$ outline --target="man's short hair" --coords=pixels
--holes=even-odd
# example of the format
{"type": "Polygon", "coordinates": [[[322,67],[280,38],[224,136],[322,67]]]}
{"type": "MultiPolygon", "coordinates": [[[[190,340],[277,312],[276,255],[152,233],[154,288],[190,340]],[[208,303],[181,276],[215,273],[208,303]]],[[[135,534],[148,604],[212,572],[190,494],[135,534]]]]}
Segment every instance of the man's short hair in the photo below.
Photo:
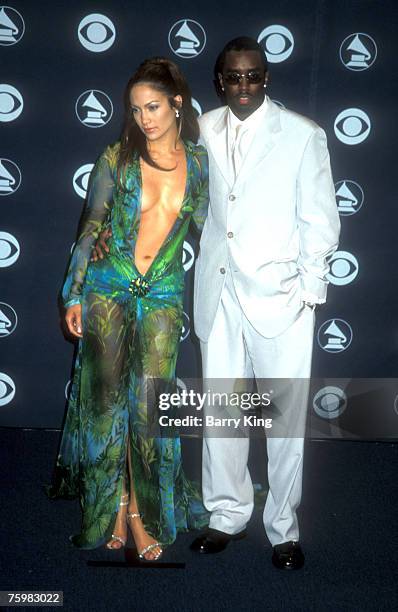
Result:
{"type": "Polygon", "coordinates": [[[256,40],[247,36],[242,36],[231,40],[225,46],[217,58],[214,70],[216,80],[219,73],[222,74],[227,53],[231,51],[256,51],[260,54],[265,72],[267,71],[268,65],[264,50],[256,40]]]}

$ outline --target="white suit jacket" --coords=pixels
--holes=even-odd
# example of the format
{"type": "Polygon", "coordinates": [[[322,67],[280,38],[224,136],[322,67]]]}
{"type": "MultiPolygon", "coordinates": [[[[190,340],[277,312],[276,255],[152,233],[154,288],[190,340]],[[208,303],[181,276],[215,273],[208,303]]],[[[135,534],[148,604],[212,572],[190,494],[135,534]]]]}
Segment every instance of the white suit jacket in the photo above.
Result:
{"type": "Polygon", "coordinates": [[[196,335],[205,342],[211,331],[225,279],[225,272],[230,266],[238,299],[245,314],[257,331],[265,337],[278,336],[298,317],[304,298],[321,304],[326,298],[328,265],[327,260],[337,248],[340,225],[325,134],[323,130],[312,121],[289,110],[283,110],[269,99],[267,110],[258,126],[249,150],[235,181],[228,156],[227,137],[227,107],[219,108],[203,115],[200,119],[201,138],[208,151],[210,200],[208,216],[202,232],[199,255],[195,267],[194,318],[196,335]]]}

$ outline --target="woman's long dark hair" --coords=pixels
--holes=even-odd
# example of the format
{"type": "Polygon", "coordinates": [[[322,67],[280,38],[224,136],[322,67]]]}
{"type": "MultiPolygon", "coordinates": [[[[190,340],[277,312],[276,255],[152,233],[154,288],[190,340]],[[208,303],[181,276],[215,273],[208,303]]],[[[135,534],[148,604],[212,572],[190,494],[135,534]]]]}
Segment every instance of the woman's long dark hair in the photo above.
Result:
{"type": "Polygon", "coordinates": [[[182,139],[197,142],[199,135],[199,127],[196,113],[192,106],[190,90],[185,78],[176,64],[164,57],[156,57],[145,60],[140,66],[128,82],[124,94],[125,118],[120,141],[120,150],[117,169],[118,184],[122,187],[126,166],[136,153],[146,161],[151,166],[161,170],[165,170],[156,164],[149,154],[145,136],[137,125],[132,112],[130,98],[131,89],[135,84],[144,83],[167,96],[171,107],[179,110],[177,121],[178,132],[182,139]],[[178,107],[174,99],[179,94],[182,98],[182,106],[178,107]]]}

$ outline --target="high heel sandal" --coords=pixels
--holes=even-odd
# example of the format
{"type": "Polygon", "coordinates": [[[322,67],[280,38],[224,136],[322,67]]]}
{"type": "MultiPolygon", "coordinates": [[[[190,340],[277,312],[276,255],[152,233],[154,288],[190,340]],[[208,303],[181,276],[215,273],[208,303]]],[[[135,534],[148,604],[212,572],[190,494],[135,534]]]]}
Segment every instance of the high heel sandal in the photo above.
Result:
{"type": "MultiPolygon", "coordinates": [[[[107,541],[106,547],[111,550],[119,550],[125,546],[127,541],[127,539],[125,539],[120,536],[116,535],[112,533],[111,539],[108,543],[107,541]],[[114,548],[113,543],[117,541],[122,545],[120,547],[114,548]]],[[[127,494],[123,494],[125,495],[121,495],[121,500],[119,504],[119,508],[121,506],[127,506],[129,503],[129,495],[127,494]]]]}
{"type": "MultiPolygon", "coordinates": [[[[138,551],[139,560],[140,559],[149,562],[157,561],[162,555],[163,551],[159,542],[155,542],[145,547],[140,551],[138,551]],[[160,549],[160,552],[152,559],[147,559],[145,556],[146,553],[152,550],[157,547],[161,548],[160,549]]],[[[141,517],[140,513],[127,513],[127,519],[141,518],[141,517]]]]}

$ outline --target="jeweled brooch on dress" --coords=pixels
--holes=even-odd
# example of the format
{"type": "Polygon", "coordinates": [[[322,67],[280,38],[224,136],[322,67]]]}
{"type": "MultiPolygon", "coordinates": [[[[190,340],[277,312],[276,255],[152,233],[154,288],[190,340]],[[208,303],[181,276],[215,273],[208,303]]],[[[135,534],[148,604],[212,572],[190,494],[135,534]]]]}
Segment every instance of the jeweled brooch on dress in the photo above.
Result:
{"type": "Polygon", "coordinates": [[[138,276],[137,278],[133,279],[130,283],[128,290],[132,294],[137,297],[143,297],[147,295],[150,289],[150,285],[146,279],[142,276],[138,276]]]}

